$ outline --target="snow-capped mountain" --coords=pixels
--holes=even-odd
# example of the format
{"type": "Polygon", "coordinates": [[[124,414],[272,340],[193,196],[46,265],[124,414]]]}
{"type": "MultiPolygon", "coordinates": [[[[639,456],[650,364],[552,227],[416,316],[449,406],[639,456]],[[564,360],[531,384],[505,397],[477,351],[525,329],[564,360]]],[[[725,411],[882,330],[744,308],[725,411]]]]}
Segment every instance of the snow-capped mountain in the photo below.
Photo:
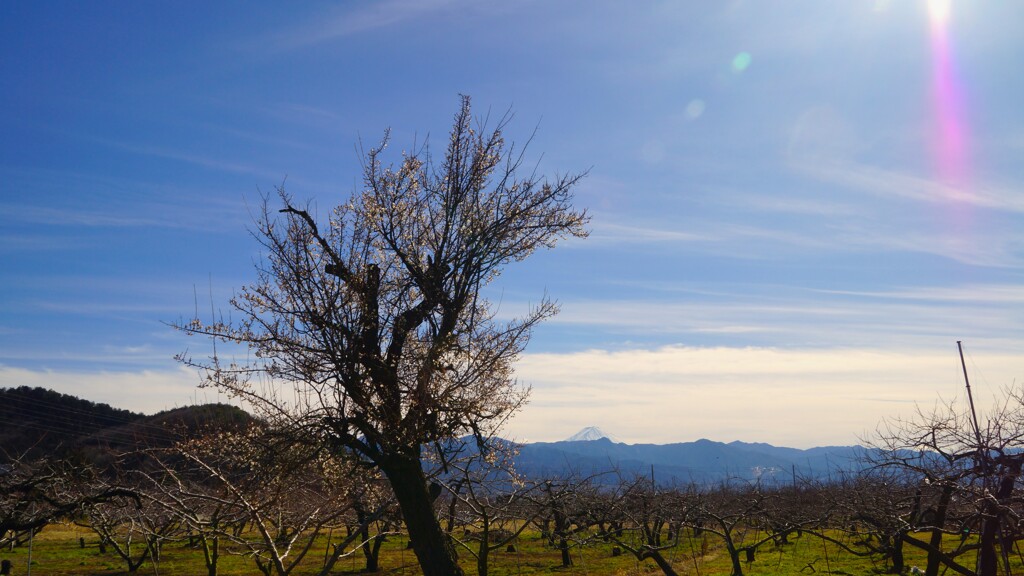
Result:
{"type": "Polygon", "coordinates": [[[575,434],[564,440],[565,442],[588,441],[607,439],[615,443],[619,443],[618,439],[606,433],[596,426],[590,426],[582,429],[575,434]]]}

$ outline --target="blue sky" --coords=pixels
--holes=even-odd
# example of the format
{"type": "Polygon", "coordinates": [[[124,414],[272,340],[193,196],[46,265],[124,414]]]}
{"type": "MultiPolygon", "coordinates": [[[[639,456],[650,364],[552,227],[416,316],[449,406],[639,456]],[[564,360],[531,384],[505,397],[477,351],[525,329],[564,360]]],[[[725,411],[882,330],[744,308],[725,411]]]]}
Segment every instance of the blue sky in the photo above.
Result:
{"type": "Polygon", "coordinates": [[[463,92],[481,115],[515,111],[508,137],[524,143],[536,129],[528,154],[546,174],[590,171],[577,190],[577,204],[592,213],[592,235],[514,265],[489,289],[502,314],[513,316],[546,293],[562,303],[561,315],[539,328],[518,369],[519,380],[532,388],[531,402],[507,428],[510,435],[527,440],[555,440],[596,424],[629,443],[737,439],[797,446],[855,443],[887,418],[961,394],[955,341],[964,340],[981,403],[1024,377],[1024,165],[1024,78],[1019,75],[1024,5],[1012,2],[875,1],[681,2],[386,0],[380,2],[292,3],[5,2],[0,7],[0,232],[0,386],[39,385],[145,412],[219,398],[171,358],[178,351],[204,348],[165,325],[199,310],[225,309],[229,295],[252,279],[259,248],[246,231],[260,194],[281,185],[325,211],[359,186],[359,141],[373,145],[390,126],[394,152],[444,137],[463,92]]]}

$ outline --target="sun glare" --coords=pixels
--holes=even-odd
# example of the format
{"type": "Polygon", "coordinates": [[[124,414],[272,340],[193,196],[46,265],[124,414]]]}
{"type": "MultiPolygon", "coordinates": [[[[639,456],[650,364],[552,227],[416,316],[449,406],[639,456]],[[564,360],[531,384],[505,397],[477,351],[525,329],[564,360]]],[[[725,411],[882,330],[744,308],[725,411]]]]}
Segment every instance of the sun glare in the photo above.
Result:
{"type": "Polygon", "coordinates": [[[940,26],[946,24],[950,18],[951,8],[951,0],[928,0],[928,10],[930,18],[933,24],[940,26]]]}

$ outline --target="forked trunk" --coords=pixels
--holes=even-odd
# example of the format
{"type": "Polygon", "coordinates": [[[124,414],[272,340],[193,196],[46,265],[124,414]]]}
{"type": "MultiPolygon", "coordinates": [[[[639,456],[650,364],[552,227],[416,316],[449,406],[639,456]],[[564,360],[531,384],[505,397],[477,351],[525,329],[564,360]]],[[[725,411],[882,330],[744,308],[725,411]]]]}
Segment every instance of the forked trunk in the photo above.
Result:
{"type": "Polygon", "coordinates": [[[456,551],[451,541],[442,529],[434,510],[420,462],[418,458],[398,455],[380,461],[380,468],[388,478],[401,510],[414,551],[425,576],[463,576],[463,571],[458,565],[456,551]]]}
{"type": "Polygon", "coordinates": [[[729,554],[732,566],[732,571],[730,576],[743,576],[743,572],[740,557],[740,552],[733,543],[731,537],[727,536],[726,541],[726,546],[728,554],[729,554]]]}
{"type": "Polygon", "coordinates": [[[900,574],[904,571],[903,533],[899,533],[893,537],[891,556],[892,564],[891,573],[900,574]]]}
{"type": "Polygon", "coordinates": [[[363,543],[361,547],[365,560],[365,565],[364,572],[371,573],[376,573],[379,569],[379,555],[381,544],[383,539],[379,533],[371,539],[370,530],[370,523],[366,512],[361,503],[357,502],[355,509],[360,526],[358,530],[361,539],[363,543]]]}
{"type": "Polygon", "coordinates": [[[659,550],[655,549],[645,551],[642,555],[641,560],[649,558],[655,561],[665,576],[678,576],[671,563],[663,556],[659,550]]]}
{"type": "Polygon", "coordinates": [[[218,576],[219,542],[218,537],[209,538],[204,535],[200,536],[204,554],[204,561],[207,568],[207,576],[218,576]]]}

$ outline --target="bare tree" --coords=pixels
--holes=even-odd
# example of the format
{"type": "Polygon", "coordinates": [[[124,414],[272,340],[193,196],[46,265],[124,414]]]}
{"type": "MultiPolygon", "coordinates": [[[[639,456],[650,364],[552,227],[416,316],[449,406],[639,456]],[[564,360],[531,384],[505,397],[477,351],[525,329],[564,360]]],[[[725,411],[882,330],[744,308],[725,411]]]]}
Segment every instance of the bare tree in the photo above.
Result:
{"type": "Polygon", "coordinates": [[[573,470],[560,477],[551,477],[540,483],[539,490],[531,497],[538,510],[533,521],[541,530],[541,536],[548,540],[549,545],[559,550],[563,569],[573,566],[571,549],[589,541],[592,535],[589,531],[594,527],[603,516],[595,511],[595,507],[605,500],[600,497],[600,491],[594,484],[594,479],[601,474],[583,477],[573,470]]]}
{"type": "Polygon", "coordinates": [[[448,464],[449,473],[439,478],[451,497],[449,518],[451,526],[455,511],[461,511],[464,531],[462,539],[452,535],[453,539],[476,559],[478,576],[488,576],[490,554],[512,543],[528,527],[539,512],[536,507],[527,505],[527,499],[538,487],[537,483],[528,481],[515,472],[513,461],[518,449],[513,445],[500,439],[493,438],[476,450],[467,450],[465,455],[456,458],[448,464]]]}
{"type": "Polygon", "coordinates": [[[638,476],[631,479],[621,478],[613,493],[604,495],[603,500],[609,504],[603,514],[600,523],[602,537],[614,542],[632,554],[638,561],[653,560],[666,576],[677,576],[676,572],[670,560],[662,553],[677,546],[679,542],[679,531],[670,530],[670,525],[680,524],[686,513],[686,501],[677,490],[661,488],[651,479],[645,476],[638,476]]]}
{"type": "Polygon", "coordinates": [[[137,494],[131,489],[102,482],[96,470],[84,464],[72,464],[64,460],[50,461],[25,461],[16,457],[4,463],[0,469],[0,545],[16,543],[41,530],[48,524],[56,520],[77,516],[87,506],[118,498],[129,499],[140,505],[137,494]]]}
{"type": "Polygon", "coordinates": [[[99,537],[104,546],[110,546],[114,551],[126,564],[129,573],[135,573],[148,560],[159,562],[160,548],[164,540],[173,536],[181,526],[176,517],[150,501],[132,498],[117,497],[102,501],[91,503],[84,508],[85,514],[84,522],[77,522],[92,529],[99,537]]]}
{"type": "MultiPolygon", "coordinates": [[[[277,438],[262,427],[255,426],[239,432],[220,432],[216,435],[181,442],[174,449],[189,465],[191,482],[183,481],[184,475],[176,472],[170,481],[159,482],[164,487],[156,497],[205,535],[228,540],[253,559],[262,574],[287,576],[300,565],[323,534],[346,525],[346,516],[354,511],[358,494],[366,487],[351,462],[326,456],[315,449],[277,438]],[[204,508],[219,513],[217,518],[202,512],[204,508]]],[[[363,511],[359,525],[327,553],[321,574],[328,574],[339,559],[356,551],[346,547],[356,542],[364,544],[362,527],[377,520],[390,503],[384,500],[375,509],[363,511]]]]}
{"type": "Polygon", "coordinates": [[[920,479],[901,470],[883,468],[866,470],[850,475],[842,474],[839,478],[827,484],[818,484],[817,489],[829,513],[829,522],[821,526],[822,530],[814,530],[814,535],[827,540],[853,555],[878,558],[886,562],[890,573],[901,574],[906,570],[904,544],[906,537],[918,528],[916,521],[921,518],[922,492],[917,486],[920,479]]]}
{"type": "MultiPolygon", "coordinates": [[[[152,449],[147,451],[147,468],[133,471],[140,478],[139,487],[140,497],[178,518],[184,526],[188,546],[201,549],[208,576],[217,576],[223,535],[230,534],[239,539],[249,523],[250,517],[238,503],[233,494],[223,486],[210,481],[210,474],[201,466],[196,466],[188,456],[183,457],[175,447],[163,449],[152,449]]],[[[178,442],[177,447],[186,446],[190,450],[195,440],[178,442]]],[[[223,445],[222,450],[231,450],[233,445],[223,445]]]]}
{"type": "MultiPolygon", "coordinates": [[[[729,479],[716,487],[702,490],[694,486],[688,492],[685,498],[689,509],[685,521],[688,526],[703,533],[715,535],[722,540],[731,561],[731,576],[743,576],[741,553],[750,563],[754,560],[757,548],[764,544],[778,540],[779,533],[772,529],[772,523],[779,524],[778,520],[771,522],[765,521],[773,494],[756,482],[729,479]]],[[[786,532],[796,528],[787,525],[782,529],[786,532]]]]}
{"type": "Polygon", "coordinates": [[[903,542],[926,551],[929,556],[925,574],[935,576],[941,571],[950,570],[964,575],[995,576],[999,571],[1010,572],[1010,555],[1015,541],[1021,537],[1021,495],[1018,487],[1024,462],[1024,389],[1014,388],[1004,391],[1002,403],[984,419],[978,419],[972,407],[959,406],[953,402],[938,404],[930,413],[919,410],[916,418],[889,422],[880,430],[873,450],[868,453],[874,466],[881,469],[895,469],[916,479],[918,485],[911,510],[905,519],[916,532],[926,532],[929,538],[921,539],[914,532],[902,535],[903,542]],[[960,557],[976,559],[973,567],[960,557]]]}
{"type": "Polygon", "coordinates": [[[382,163],[386,141],[366,154],[362,190],[332,210],[324,221],[280,190],[281,219],[265,203],[254,233],[267,251],[256,280],[231,301],[238,322],[183,322],[181,330],[250,348],[252,361],[233,364],[216,357],[207,362],[181,359],[206,370],[206,382],[245,399],[266,417],[285,421],[341,450],[351,450],[386,474],[400,505],[418,560],[427,576],[461,574],[455,549],[437,521],[421,462],[422,446],[471,433],[485,438],[523,404],[526,393],[513,379],[513,363],[526,344],[534,325],[555,313],[558,307],[546,298],[521,319],[502,322],[481,292],[507,265],[569,236],[585,236],[586,213],[572,209],[572,189],[581,176],[560,176],[549,182],[533,173],[522,176],[523,151],[505,145],[503,131],[510,117],[503,117],[493,130],[472,119],[469,97],[463,97],[442,160],[436,164],[426,147],[404,155],[396,168],[382,163]]]}
{"type": "Polygon", "coordinates": [[[401,521],[401,515],[394,501],[394,496],[388,484],[376,471],[359,470],[364,477],[360,479],[360,488],[352,492],[352,512],[349,516],[350,520],[345,524],[350,539],[355,532],[361,536],[359,546],[365,559],[364,572],[371,573],[379,571],[381,548],[388,535],[396,533],[401,521]]]}

